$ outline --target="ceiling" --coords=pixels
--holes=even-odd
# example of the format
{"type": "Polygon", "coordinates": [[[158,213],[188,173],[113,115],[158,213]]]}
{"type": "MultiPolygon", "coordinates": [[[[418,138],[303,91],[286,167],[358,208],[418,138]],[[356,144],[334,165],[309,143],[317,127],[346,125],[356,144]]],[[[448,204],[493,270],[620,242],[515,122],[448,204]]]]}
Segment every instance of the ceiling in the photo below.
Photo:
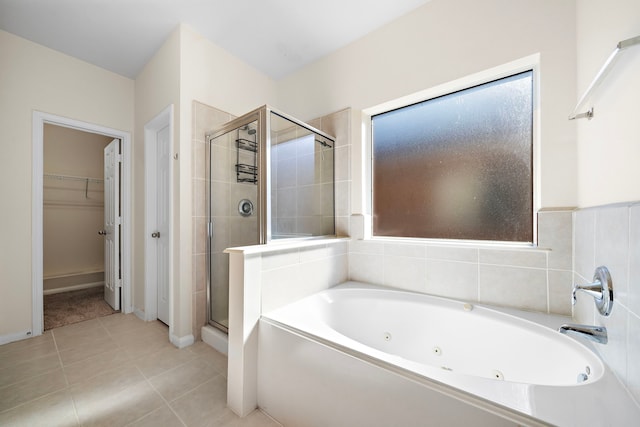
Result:
{"type": "Polygon", "coordinates": [[[135,78],[144,66],[179,23],[185,23],[211,41],[274,79],[279,79],[332,52],[424,4],[430,0],[153,0],[0,0],[0,29],[14,34],[130,78],[135,78]]]}

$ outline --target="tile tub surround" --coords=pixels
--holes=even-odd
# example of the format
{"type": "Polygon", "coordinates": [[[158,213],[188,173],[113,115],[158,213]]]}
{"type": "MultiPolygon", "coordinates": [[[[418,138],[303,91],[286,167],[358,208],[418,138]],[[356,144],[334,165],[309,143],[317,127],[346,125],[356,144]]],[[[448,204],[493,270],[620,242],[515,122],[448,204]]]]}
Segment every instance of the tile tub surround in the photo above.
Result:
{"type": "Polygon", "coordinates": [[[579,293],[573,314],[576,323],[607,326],[609,338],[608,345],[593,345],[618,378],[627,388],[638,404],[640,404],[640,329],[640,202],[600,206],[577,210],[574,214],[574,243],[575,283],[590,283],[596,266],[605,265],[609,268],[614,288],[614,305],[610,317],[604,317],[599,314],[591,297],[579,293]]]}
{"type": "Polygon", "coordinates": [[[538,247],[513,247],[485,244],[447,244],[425,241],[406,241],[385,239],[351,240],[349,248],[349,279],[452,298],[533,311],[565,315],[571,315],[570,295],[572,283],[572,209],[554,210],[549,209],[538,213],[538,247]]]}
{"type": "MultiPolygon", "coordinates": [[[[403,243],[379,240],[335,239],[291,242],[290,247],[275,244],[262,247],[237,248],[230,250],[230,285],[229,381],[228,386],[229,406],[235,413],[243,415],[251,412],[256,406],[257,324],[262,312],[269,311],[313,293],[348,280],[354,280],[454,298],[528,310],[567,315],[571,313],[570,295],[572,283],[571,235],[572,226],[572,210],[547,210],[538,214],[540,241],[544,248],[509,248],[505,246],[447,245],[428,243],[403,243]]],[[[351,217],[352,231],[362,237],[367,219],[359,214],[351,217]]]]}
{"type": "Polygon", "coordinates": [[[257,404],[257,327],[262,312],[269,311],[348,280],[348,238],[330,239],[290,240],[272,244],[226,249],[230,256],[230,289],[229,304],[230,322],[228,348],[229,363],[228,370],[228,406],[237,414],[243,416],[252,412],[257,404]]]}
{"type": "Polygon", "coordinates": [[[241,420],[226,408],[226,357],[201,342],[184,349],[176,349],[168,340],[167,327],[159,322],[144,322],[133,315],[117,314],[55,329],[37,337],[0,346],[0,425],[5,426],[125,426],[201,426],[206,425],[229,426],[275,427],[279,425],[259,410],[241,420]]]}

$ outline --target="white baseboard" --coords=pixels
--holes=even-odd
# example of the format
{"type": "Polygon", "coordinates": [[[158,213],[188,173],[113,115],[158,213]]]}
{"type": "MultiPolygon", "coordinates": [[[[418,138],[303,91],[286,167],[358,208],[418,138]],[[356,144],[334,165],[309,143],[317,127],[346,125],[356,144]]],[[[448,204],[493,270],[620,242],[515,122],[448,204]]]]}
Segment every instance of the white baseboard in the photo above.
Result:
{"type": "Polygon", "coordinates": [[[28,330],[16,333],[5,335],[0,336],[0,345],[22,340],[30,338],[33,336],[32,331],[28,330]]]}
{"type": "Polygon", "coordinates": [[[219,352],[228,355],[228,335],[221,331],[211,326],[202,326],[201,332],[202,340],[207,344],[212,347],[219,352]]]}
{"type": "Polygon", "coordinates": [[[72,291],[104,286],[104,282],[91,282],[93,283],[88,283],[69,286],[58,288],[43,290],[43,295],[47,295],[60,293],[72,291]]]}
{"type": "Polygon", "coordinates": [[[138,308],[134,308],[133,312],[137,318],[138,317],[140,320],[147,321],[149,320],[146,317],[146,313],[140,309],[138,308]]]}
{"type": "Polygon", "coordinates": [[[178,348],[184,348],[193,344],[195,340],[194,341],[194,336],[190,334],[182,337],[178,337],[174,335],[170,334],[170,342],[175,346],[178,348]]]}

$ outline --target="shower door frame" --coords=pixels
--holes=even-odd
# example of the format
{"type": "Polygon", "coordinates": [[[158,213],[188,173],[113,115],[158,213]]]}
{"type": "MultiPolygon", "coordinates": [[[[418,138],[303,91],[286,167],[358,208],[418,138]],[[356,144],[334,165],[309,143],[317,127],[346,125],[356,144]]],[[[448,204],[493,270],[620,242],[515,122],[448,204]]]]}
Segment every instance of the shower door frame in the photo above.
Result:
{"type": "MultiPolygon", "coordinates": [[[[211,169],[210,165],[211,147],[211,140],[254,122],[257,122],[257,140],[258,190],[257,194],[258,216],[258,244],[262,245],[270,242],[272,238],[271,221],[271,214],[268,201],[270,197],[271,179],[269,172],[271,165],[270,147],[271,135],[270,112],[284,119],[304,128],[333,142],[334,165],[333,170],[334,196],[333,207],[334,231],[335,233],[335,144],[336,138],[293,117],[272,108],[268,105],[264,105],[254,110],[228,122],[205,135],[205,160],[209,165],[206,175],[206,200],[207,228],[206,251],[206,286],[207,308],[207,324],[228,333],[228,327],[211,320],[211,292],[212,276],[211,267],[213,228],[211,221],[211,169]]],[[[306,240],[322,238],[327,236],[314,236],[310,237],[296,237],[285,240],[306,240]]]]}
{"type": "Polygon", "coordinates": [[[211,186],[211,148],[212,140],[251,123],[257,122],[257,132],[256,139],[258,142],[257,150],[258,178],[258,192],[257,196],[258,214],[258,244],[264,244],[266,241],[266,226],[265,215],[259,215],[266,207],[266,192],[262,191],[264,186],[260,186],[261,181],[267,179],[266,175],[262,166],[265,161],[264,156],[264,151],[260,143],[267,130],[264,125],[266,116],[265,107],[261,107],[226,123],[212,132],[206,135],[205,154],[206,161],[209,165],[206,174],[206,204],[207,226],[206,253],[206,284],[207,310],[207,324],[228,333],[228,327],[212,320],[211,310],[212,260],[212,251],[213,225],[211,221],[212,213],[211,186]]]}

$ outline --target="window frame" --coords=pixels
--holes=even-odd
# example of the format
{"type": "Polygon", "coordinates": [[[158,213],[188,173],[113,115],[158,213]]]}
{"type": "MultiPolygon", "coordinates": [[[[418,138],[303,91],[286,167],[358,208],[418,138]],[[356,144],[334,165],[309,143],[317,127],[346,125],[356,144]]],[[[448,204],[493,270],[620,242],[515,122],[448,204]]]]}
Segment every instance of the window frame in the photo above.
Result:
{"type": "Polygon", "coordinates": [[[541,207],[540,146],[540,130],[539,97],[540,77],[539,54],[529,56],[501,65],[422,90],[363,110],[362,131],[364,170],[363,195],[365,211],[365,216],[369,218],[364,228],[364,239],[395,241],[413,241],[452,245],[496,246],[533,248],[538,246],[538,230],[537,213],[541,207]],[[533,204],[532,208],[533,242],[525,242],[486,240],[451,239],[393,236],[373,236],[372,206],[373,196],[373,147],[372,120],[373,116],[453,93],[521,73],[532,70],[532,96],[533,106],[532,129],[532,196],[533,204]]]}

